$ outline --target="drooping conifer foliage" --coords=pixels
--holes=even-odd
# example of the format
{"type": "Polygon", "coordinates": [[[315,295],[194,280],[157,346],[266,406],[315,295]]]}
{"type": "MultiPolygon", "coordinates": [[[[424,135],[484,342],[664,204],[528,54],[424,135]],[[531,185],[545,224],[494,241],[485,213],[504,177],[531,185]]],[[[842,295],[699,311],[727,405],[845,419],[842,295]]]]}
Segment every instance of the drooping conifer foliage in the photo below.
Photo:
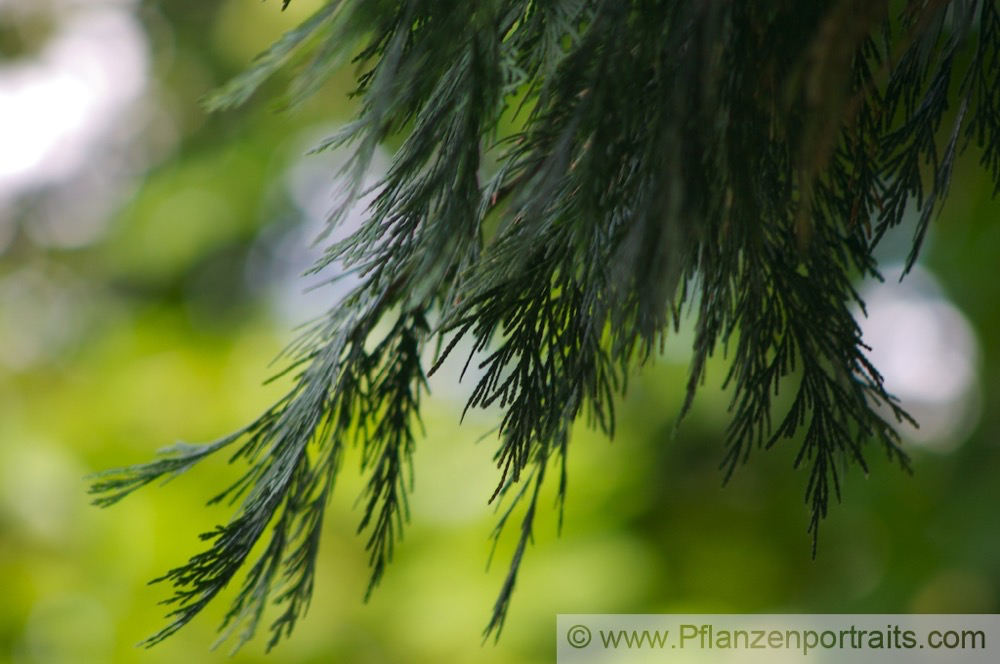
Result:
{"type": "Polygon", "coordinates": [[[282,67],[297,72],[286,102],[298,103],[341,66],[354,67],[359,110],[354,120],[315,149],[351,149],[341,204],[328,220],[332,228],[360,195],[376,148],[391,137],[401,143],[356,232],[329,246],[315,271],[350,270],[361,278],[358,286],[290,346],[286,359],[291,391],[247,427],[208,445],[178,445],[154,462],[105,472],[92,485],[99,505],[112,505],[148,482],[177,475],[218,451],[247,468],[244,477],[212,499],[235,505],[233,519],[204,536],[207,548],[161,578],[175,587],[169,624],[146,643],[155,644],[183,626],[235,579],[242,583],[224,625],[241,643],[254,635],[270,600],[278,605],[269,645],[289,634],[310,600],[321,528],[346,448],[360,446],[366,478],[359,528],[371,557],[371,591],[382,579],[408,517],[407,497],[425,379],[460,346],[482,370],[466,407],[499,405],[498,484],[482,497],[505,502],[497,532],[512,521],[519,534],[508,574],[487,623],[486,635],[500,633],[529,541],[542,482],[553,482],[564,497],[571,428],[580,417],[611,435],[615,401],[625,390],[627,376],[652,358],[685,313],[693,312],[696,330],[685,411],[694,397],[711,354],[726,345],[732,399],[723,471],[726,477],[757,448],[797,445],[814,539],[846,465],[865,466],[871,448],[907,466],[894,425],[907,416],[867,359],[853,308],[862,304],[853,284],[879,275],[871,252],[882,237],[915,211],[919,217],[908,267],[912,266],[931,218],[945,197],[956,156],[970,146],[1000,188],[1000,13],[994,1],[767,0],[331,0],[207,102],[217,112],[245,102],[262,82],[282,67]],[[771,405],[778,391],[791,395],[785,409],[771,405]]]}

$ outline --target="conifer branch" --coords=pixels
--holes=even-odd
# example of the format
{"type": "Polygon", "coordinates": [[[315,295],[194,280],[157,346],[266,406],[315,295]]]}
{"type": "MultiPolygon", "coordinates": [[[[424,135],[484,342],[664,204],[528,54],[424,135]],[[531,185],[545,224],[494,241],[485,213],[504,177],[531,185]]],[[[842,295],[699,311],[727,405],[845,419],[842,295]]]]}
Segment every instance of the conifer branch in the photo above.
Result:
{"type": "Polygon", "coordinates": [[[352,148],[331,230],[361,194],[376,147],[397,135],[403,142],[375,188],[364,222],[346,239],[329,245],[313,271],[353,270],[362,283],[294,342],[284,356],[294,387],[250,426],[206,446],[177,445],[158,461],[99,474],[91,489],[103,507],[158,479],[170,479],[225,447],[248,470],[215,499],[237,506],[232,520],[203,536],[209,548],[160,578],[174,585],[169,624],[147,642],[155,644],[187,623],[245,568],[249,568],[223,627],[241,643],[253,636],[271,599],[281,606],[268,645],[289,634],[311,598],[322,520],[348,445],[358,445],[366,478],[359,531],[366,534],[371,567],[368,595],[381,580],[403,533],[424,376],[424,344],[433,338],[442,352],[426,373],[435,372],[465,337],[482,372],[465,408],[501,407],[497,488],[483,499],[507,499],[494,538],[522,505],[520,535],[485,634],[499,636],[533,529],[538,497],[550,463],[560,463],[558,497],[565,500],[569,430],[581,416],[610,436],[615,429],[614,407],[631,373],[650,359],[686,310],[696,313],[693,353],[682,415],[689,410],[715,349],[726,346],[731,415],[721,469],[727,479],[753,452],[786,442],[798,448],[794,466],[803,468],[814,552],[820,523],[841,491],[841,473],[852,464],[867,472],[871,445],[907,469],[908,463],[894,424],[910,419],[869,360],[851,307],[863,305],[854,287],[859,278],[880,278],[872,249],[914,209],[920,212],[906,269],[913,267],[932,217],[942,206],[958,155],[971,145],[1000,192],[1000,14],[993,0],[908,2],[894,15],[897,3],[842,0],[802,3],[617,0],[398,0],[391,2],[331,0],[206,102],[212,110],[242,104],[274,71],[299,65],[287,102],[296,104],[318,88],[339,62],[353,56],[359,112],[354,120],[315,149],[352,148]],[[517,109],[520,125],[501,131],[506,112],[517,109]],[[773,401],[782,389],[792,394],[783,413],[773,401]]]}

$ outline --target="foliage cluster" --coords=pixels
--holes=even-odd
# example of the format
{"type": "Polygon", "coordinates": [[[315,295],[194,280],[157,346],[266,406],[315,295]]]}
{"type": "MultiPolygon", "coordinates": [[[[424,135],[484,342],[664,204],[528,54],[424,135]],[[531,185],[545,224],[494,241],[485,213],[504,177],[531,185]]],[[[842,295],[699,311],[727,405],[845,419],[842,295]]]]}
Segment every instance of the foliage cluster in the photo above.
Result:
{"type": "Polygon", "coordinates": [[[1000,188],[1000,14],[993,0],[762,2],[611,0],[331,0],[207,101],[213,111],[240,105],[272,74],[287,66],[298,72],[284,102],[298,104],[349,59],[357,71],[358,116],[316,150],[354,146],[331,229],[360,196],[377,145],[402,141],[359,229],[330,245],[314,271],[356,273],[360,284],[290,346],[286,359],[292,390],[247,427],[208,445],[177,445],[155,462],[106,472],[92,486],[100,505],[111,505],[143,485],[181,473],[225,447],[249,467],[242,479],[212,499],[237,505],[232,521],[203,536],[209,547],[163,577],[175,587],[170,624],[147,641],[154,644],[185,625],[249,564],[225,626],[243,643],[256,632],[269,598],[281,606],[269,645],[289,633],[309,601],[323,516],[346,448],[360,446],[367,483],[359,531],[366,534],[374,589],[384,574],[406,520],[409,473],[425,380],[466,339],[482,372],[466,408],[501,407],[495,500],[507,500],[494,536],[519,517],[516,549],[485,633],[500,634],[547,475],[554,475],[564,498],[570,428],[581,417],[612,435],[615,399],[626,390],[628,375],[652,357],[685,312],[694,312],[696,329],[685,411],[703,380],[707,359],[722,345],[728,352],[731,417],[722,468],[726,477],[755,450],[789,440],[800,446],[795,465],[806,469],[813,542],[846,462],[866,468],[865,451],[870,444],[907,466],[893,423],[908,418],[867,358],[852,307],[863,304],[853,285],[858,277],[879,277],[872,251],[884,234],[918,212],[910,268],[932,217],[945,196],[956,156],[971,143],[1000,188]],[[776,413],[771,401],[779,389],[791,391],[788,410],[776,413]],[[500,133],[513,114],[518,128],[500,133]]]}

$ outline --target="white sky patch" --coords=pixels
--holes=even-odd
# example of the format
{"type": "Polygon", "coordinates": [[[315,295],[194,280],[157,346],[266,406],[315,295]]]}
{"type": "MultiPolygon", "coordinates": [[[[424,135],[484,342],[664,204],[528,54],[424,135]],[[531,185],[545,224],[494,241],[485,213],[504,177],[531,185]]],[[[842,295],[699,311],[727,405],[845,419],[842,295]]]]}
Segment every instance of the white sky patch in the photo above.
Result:
{"type": "MultiPolygon", "coordinates": [[[[284,322],[299,325],[323,314],[350,292],[360,282],[355,275],[342,276],[342,266],[337,262],[317,274],[304,275],[323,255],[325,249],[356,231],[367,217],[367,209],[378,194],[370,190],[353,204],[335,228],[328,229],[328,219],[338,204],[338,194],[345,183],[342,168],[354,149],[350,147],[318,153],[308,152],[340,127],[321,126],[305,130],[292,140],[290,149],[295,156],[284,173],[283,188],[299,212],[299,223],[290,229],[264,228],[258,247],[275,246],[265,261],[252,261],[248,268],[251,273],[265,268],[268,275],[261,281],[268,284],[269,296],[275,316],[284,322]]],[[[377,149],[362,187],[364,191],[376,186],[389,168],[390,159],[381,149],[377,149]]],[[[252,281],[260,280],[260,276],[249,274],[252,281]]]]}
{"type": "Polygon", "coordinates": [[[872,347],[869,357],[883,376],[887,390],[899,398],[903,405],[918,421],[920,429],[902,426],[902,433],[915,442],[943,451],[961,444],[978,419],[980,350],[973,329],[963,314],[944,294],[929,272],[917,267],[899,283],[900,267],[884,270],[885,283],[872,285],[862,294],[869,318],[859,317],[865,343],[872,347]]]}
{"type": "Polygon", "coordinates": [[[146,33],[132,14],[132,2],[108,0],[38,2],[34,0],[22,0],[11,5],[14,11],[47,11],[55,23],[50,39],[40,46],[36,56],[0,62],[0,208],[11,205],[22,194],[67,181],[94,165],[95,154],[120,128],[123,116],[145,90],[148,76],[149,57],[146,33]]]}

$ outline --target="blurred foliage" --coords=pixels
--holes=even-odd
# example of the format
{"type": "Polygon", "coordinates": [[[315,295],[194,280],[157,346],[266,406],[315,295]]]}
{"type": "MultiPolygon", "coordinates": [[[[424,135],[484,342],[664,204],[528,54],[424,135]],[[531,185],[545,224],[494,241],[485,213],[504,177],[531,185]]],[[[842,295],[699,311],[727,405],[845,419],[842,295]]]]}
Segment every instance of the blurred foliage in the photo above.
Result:
{"type": "Polygon", "coordinates": [[[259,256],[260,239],[304,224],[285,187],[283,174],[300,159],[298,136],[348,117],[345,76],[293,113],[276,114],[265,102],[209,117],[197,102],[311,9],[304,0],[279,15],[276,2],[143,2],[136,11],[151,40],[150,103],[160,109],[149,131],[171,131],[175,142],[148,170],[103,237],[88,246],[63,251],[32,242],[30,214],[0,260],[0,524],[0,663],[23,664],[131,662],[404,662],[419,661],[552,662],[556,612],[995,612],[1000,610],[1000,484],[1000,344],[1000,281],[996,277],[1000,206],[990,198],[992,184],[972,163],[960,162],[946,213],[933,225],[924,261],[972,323],[981,341],[981,418],[966,440],[946,453],[914,448],[914,474],[847,475],[844,504],[831,511],[817,560],[811,560],[802,493],[805,474],[790,472],[794,445],[755,455],[723,490],[719,469],[728,397],[720,388],[724,364],[709,366],[707,388],[680,430],[673,428],[687,378],[683,339],[631,385],[614,442],[582,429],[574,433],[565,524],[557,537],[554,512],[540,511],[530,565],[524,567],[505,634],[497,646],[479,642],[490,603],[505,571],[502,564],[484,573],[495,515],[487,502],[496,480],[490,450],[474,442],[494,424],[487,412],[457,424],[463,398],[446,374],[435,378],[425,412],[427,435],[418,442],[412,525],[379,592],[362,604],[368,573],[353,503],[364,487],[354,473],[344,473],[329,513],[313,606],[294,636],[268,658],[257,641],[230,659],[225,651],[207,652],[226,604],[211,607],[187,629],[148,652],[133,645],[161,627],[167,588],[145,584],[194,552],[197,536],[227,517],[228,510],[202,505],[234,473],[220,460],[104,512],[90,507],[83,475],[147,457],[175,440],[206,441],[246,423],[283,390],[281,385],[260,386],[274,368],[267,365],[291,337],[286,320],[275,316],[259,256]]]}

